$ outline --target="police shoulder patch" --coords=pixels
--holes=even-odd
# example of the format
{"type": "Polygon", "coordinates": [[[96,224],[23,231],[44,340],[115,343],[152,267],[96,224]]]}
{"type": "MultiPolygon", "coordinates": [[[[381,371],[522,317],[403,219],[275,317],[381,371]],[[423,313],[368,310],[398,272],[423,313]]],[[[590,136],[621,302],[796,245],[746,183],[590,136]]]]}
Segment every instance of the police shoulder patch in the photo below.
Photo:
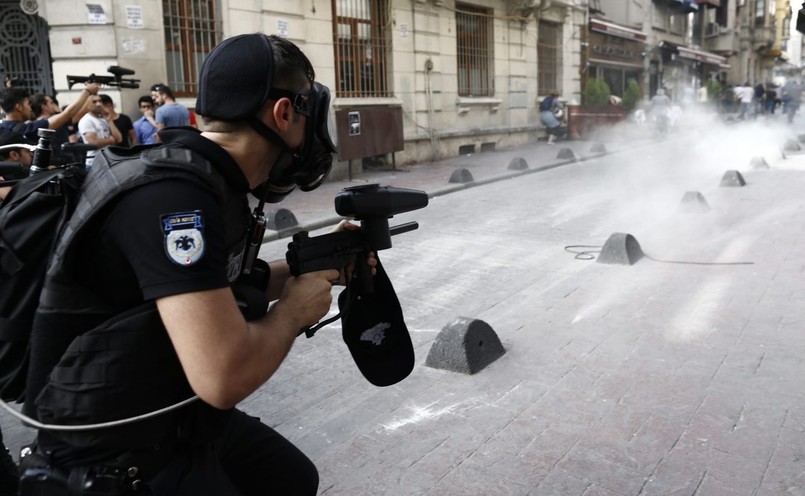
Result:
{"type": "Polygon", "coordinates": [[[204,226],[202,211],[198,211],[165,214],[160,217],[160,222],[163,233],[165,250],[169,259],[175,263],[184,266],[189,266],[201,259],[205,250],[205,243],[203,234],[204,226]]]}

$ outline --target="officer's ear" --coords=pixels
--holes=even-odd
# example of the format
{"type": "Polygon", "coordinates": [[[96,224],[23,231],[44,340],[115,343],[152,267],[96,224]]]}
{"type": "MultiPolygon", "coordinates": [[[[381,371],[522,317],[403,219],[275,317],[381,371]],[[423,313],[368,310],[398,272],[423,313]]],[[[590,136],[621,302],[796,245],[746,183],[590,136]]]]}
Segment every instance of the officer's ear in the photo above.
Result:
{"type": "Polygon", "coordinates": [[[278,131],[283,132],[287,130],[293,118],[293,108],[290,99],[286,98],[281,98],[275,101],[269,100],[266,104],[276,126],[278,131]]]}

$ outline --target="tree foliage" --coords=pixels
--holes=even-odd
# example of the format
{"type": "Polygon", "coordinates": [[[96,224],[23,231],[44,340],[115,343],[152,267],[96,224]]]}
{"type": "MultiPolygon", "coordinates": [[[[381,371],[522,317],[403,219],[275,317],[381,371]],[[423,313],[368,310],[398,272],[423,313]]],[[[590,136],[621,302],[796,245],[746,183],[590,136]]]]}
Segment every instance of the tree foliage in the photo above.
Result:
{"type": "Polygon", "coordinates": [[[596,79],[588,79],[582,93],[582,100],[584,105],[607,105],[610,101],[611,91],[607,83],[603,80],[595,78],[596,79]]]}

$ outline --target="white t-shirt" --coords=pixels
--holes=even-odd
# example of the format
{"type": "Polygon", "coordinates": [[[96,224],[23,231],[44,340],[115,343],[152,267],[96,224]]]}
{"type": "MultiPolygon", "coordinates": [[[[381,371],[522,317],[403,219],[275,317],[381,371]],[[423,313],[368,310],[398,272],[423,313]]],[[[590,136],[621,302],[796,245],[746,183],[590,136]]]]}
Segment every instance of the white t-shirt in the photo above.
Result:
{"type": "MultiPolygon", "coordinates": [[[[92,113],[87,113],[79,120],[78,127],[78,132],[83,143],[90,144],[85,137],[86,133],[91,132],[95,133],[97,138],[103,139],[111,136],[111,130],[108,123],[105,119],[94,116],[92,113]]],[[[87,152],[85,166],[90,167],[98,150],[92,150],[87,152]]]]}
{"type": "Polygon", "coordinates": [[[741,86],[734,89],[736,97],[740,99],[741,103],[752,103],[754,96],[754,89],[750,86],[741,86]]]}

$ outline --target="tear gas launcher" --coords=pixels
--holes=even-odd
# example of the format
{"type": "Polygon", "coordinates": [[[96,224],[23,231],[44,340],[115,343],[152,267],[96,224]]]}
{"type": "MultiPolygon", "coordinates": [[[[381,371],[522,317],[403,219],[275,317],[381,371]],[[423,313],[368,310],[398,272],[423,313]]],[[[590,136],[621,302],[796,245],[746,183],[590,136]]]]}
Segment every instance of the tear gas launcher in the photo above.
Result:
{"type": "MultiPolygon", "coordinates": [[[[305,273],[330,269],[345,269],[351,258],[358,255],[355,277],[362,293],[372,293],[372,279],[370,267],[359,257],[391,247],[391,236],[415,230],[420,226],[414,221],[391,227],[388,219],[397,214],[424,208],[428,203],[427,192],[416,190],[372,184],[346,188],[335,197],[335,210],[340,215],[360,221],[360,230],[342,231],[311,237],[307,231],[301,231],[295,234],[286,254],[286,260],[293,276],[298,276],[305,273]]],[[[317,324],[317,328],[325,323],[317,324]]]]}

